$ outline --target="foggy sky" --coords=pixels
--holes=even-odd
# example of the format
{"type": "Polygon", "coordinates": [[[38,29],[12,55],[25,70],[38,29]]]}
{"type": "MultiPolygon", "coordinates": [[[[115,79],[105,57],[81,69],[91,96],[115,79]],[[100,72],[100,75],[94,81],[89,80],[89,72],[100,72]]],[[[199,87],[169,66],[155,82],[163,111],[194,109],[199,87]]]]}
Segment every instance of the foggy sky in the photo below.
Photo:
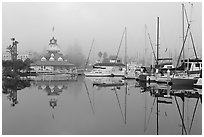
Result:
{"type": "MultiPolygon", "coordinates": [[[[11,43],[10,38],[15,37],[19,42],[19,50],[24,51],[31,50],[41,52],[48,48],[49,40],[53,35],[56,37],[61,48],[61,52],[64,53],[68,50],[70,45],[79,45],[82,49],[83,52],[87,57],[93,38],[95,39],[93,55],[97,56],[98,51],[106,52],[109,54],[115,54],[117,52],[124,28],[127,27],[127,36],[128,56],[135,56],[140,51],[140,55],[144,55],[145,43],[145,23],[147,26],[154,46],[156,42],[156,18],[160,16],[160,49],[162,53],[166,48],[171,49],[172,52],[180,51],[182,44],[182,16],[181,3],[173,2],[175,3],[158,3],[156,2],[152,3],[148,2],[142,3],[137,2],[133,3],[119,3],[114,2],[110,3],[109,2],[103,3],[87,3],[40,3],[42,2],[34,3],[21,3],[23,2],[13,3],[2,3],[2,51],[5,51],[6,47],[11,43]],[[54,25],[54,35],[52,32],[52,28],[54,25]]],[[[202,54],[202,11],[201,13],[202,3],[193,3],[193,8],[191,13],[191,5],[188,3],[184,3],[188,13],[188,17],[192,19],[191,30],[197,50],[200,55],[202,54]]],[[[151,53],[151,49],[148,38],[146,38],[146,46],[151,53]]],[[[124,41],[121,50],[121,55],[124,51],[124,41]]],[[[188,41],[189,47],[192,48],[192,44],[188,41]]]]}

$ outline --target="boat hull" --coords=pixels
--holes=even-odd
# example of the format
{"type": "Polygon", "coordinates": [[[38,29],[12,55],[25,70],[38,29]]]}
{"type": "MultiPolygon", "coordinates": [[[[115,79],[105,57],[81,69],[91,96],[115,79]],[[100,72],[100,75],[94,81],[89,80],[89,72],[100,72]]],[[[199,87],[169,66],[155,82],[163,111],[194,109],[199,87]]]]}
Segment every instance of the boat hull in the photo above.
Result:
{"type": "Polygon", "coordinates": [[[85,73],[83,74],[87,77],[124,77],[124,75],[122,74],[116,74],[104,73],[100,74],[94,73],[85,73]]]}
{"type": "Polygon", "coordinates": [[[194,86],[195,82],[196,84],[197,79],[191,78],[172,78],[172,84],[178,86],[194,86]]]}
{"type": "Polygon", "coordinates": [[[104,87],[109,87],[122,86],[125,84],[123,83],[112,83],[108,84],[104,83],[93,83],[93,86],[104,87]]]}
{"type": "Polygon", "coordinates": [[[83,74],[87,77],[113,77],[115,75],[109,74],[97,74],[89,73],[85,73],[83,74]]]}

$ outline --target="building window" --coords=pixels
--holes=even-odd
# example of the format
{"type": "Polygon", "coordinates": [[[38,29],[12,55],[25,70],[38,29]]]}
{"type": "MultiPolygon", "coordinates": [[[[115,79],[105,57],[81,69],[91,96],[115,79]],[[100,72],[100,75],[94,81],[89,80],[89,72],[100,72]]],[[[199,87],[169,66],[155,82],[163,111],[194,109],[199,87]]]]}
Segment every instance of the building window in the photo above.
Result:
{"type": "Polygon", "coordinates": [[[60,57],[59,56],[58,61],[62,61],[64,60],[60,57]]]}
{"type": "Polygon", "coordinates": [[[47,58],[43,57],[42,56],[41,61],[46,61],[46,59],[47,58]]]}
{"type": "Polygon", "coordinates": [[[52,61],[56,60],[52,57],[51,56],[49,60],[52,61]]]}
{"type": "Polygon", "coordinates": [[[198,63],[195,64],[196,67],[200,67],[200,64],[198,63]]]}

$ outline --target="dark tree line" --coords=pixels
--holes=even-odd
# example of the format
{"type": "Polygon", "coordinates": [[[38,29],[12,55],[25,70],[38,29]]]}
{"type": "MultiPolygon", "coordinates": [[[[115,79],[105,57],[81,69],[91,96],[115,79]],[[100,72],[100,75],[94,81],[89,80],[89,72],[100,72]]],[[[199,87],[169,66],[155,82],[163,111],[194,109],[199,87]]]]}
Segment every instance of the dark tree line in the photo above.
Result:
{"type": "Polygon", "coordinates": [[[25,59],[27,60],[23,61],[19,59],[20,60],[13,60],[15,61],[10,60],[2,61],[3,72],[3,76],[10,77],[14,77],[12,78],[19,76],[23,76],[27,74],[25,73],[29,73],[31,69],[30,68],[30,64],[33,62],[29,59],[25,59]]]}

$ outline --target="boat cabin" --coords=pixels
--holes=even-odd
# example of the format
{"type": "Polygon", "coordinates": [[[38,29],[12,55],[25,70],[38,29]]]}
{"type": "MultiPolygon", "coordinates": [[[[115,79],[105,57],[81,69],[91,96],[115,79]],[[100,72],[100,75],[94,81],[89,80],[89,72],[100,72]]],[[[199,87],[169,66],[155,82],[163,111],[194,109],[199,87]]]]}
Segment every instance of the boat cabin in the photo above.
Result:
{"type": "Polygon", "coordinates": [[[202,59],[184,59],[186,60],[181,60],[182,63],[185,69],[185,70],[192,71],[200,71],[202,68],[202,59]]]}

